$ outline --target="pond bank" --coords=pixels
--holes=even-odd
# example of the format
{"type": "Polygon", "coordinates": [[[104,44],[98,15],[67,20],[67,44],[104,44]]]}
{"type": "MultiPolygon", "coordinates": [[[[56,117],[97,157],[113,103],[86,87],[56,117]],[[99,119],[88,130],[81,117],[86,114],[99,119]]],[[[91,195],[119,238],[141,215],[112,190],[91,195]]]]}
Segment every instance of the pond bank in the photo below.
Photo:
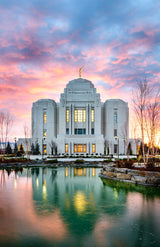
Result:
{"type": "Polygon", "coordinates": [[[104,179],[118,181],[122,182],[131,183],[138,185],[153,186],[160,187],[160,172],[145,171],[137,170],[136,170],[125,168],[108,167],[102,169],[100,174],[99,175],[100,177],[104,179]]]}
{"type": "Polygon", "coordinates": [[[94,167],[101,168],[105,165],[107,164],[107,163],[100,161],[89,161],[81,163],[77,163],[74,161],[52,161],[54,162],[39,160],[37,161],[33,160],[32,161],[14,162],[4,163],[0,163],[0,169],[11,168],[20,168],[37,167],[64,167],[62,166],[66,167],[70,166],[71,167],[94,167]]]}

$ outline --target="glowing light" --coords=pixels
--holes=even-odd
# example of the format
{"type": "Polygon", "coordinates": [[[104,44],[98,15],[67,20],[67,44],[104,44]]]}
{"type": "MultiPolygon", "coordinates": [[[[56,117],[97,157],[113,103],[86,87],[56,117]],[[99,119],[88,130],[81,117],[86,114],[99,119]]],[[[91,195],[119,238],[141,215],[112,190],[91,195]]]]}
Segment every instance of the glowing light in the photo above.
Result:
{"type": "Polygon", "coordinates": [[[14,188],[17,189],[17,179],[15,179],[14,182],[14,188]]]}
{"type": "Polygon", "coordinates": [[[77,212],[77,213],[81,215],[82,214],[86,211],[87,203],[86,197],[82,191],[79,191],[75,194],[74,199],[74,205],[77,212]]]}
{"type": "Polygon", "coordinates": [[[92,175],[94,178],[95,174],[95,168],[92,168],[92,175]]]}
{"type": "Polygon", "coordinates": [[[86,168],[74,168],[74,176],[86,176],[86,168]]]}
{"type": "Polygon", "coordinates": [[[37,189],[39,186],[39,181],[37,177],[36,182],[37,189]]]}
{"type": "Polygon", "coordinates": [[[83,174],[83,169],[81,168],[76,170],[78,171],[77,172],[78,176],[82,176],[83,174]]]}
{"type": "Polygon", "coordinates": [[[66,167],[65,170],[65,177],[68,177],[68,167],[66,167]]]}
{"type": "Polygon", "coordinates": [[[114,196],[116,200],[118,197],[118,192],[116,188],[114,188],[114,196]]]}
{"type": "Polygon", "coordinates": [[[43,200],[46,201],[47,199],[47,187],[46,180],[45,180],[42,188],[43,200]]]}

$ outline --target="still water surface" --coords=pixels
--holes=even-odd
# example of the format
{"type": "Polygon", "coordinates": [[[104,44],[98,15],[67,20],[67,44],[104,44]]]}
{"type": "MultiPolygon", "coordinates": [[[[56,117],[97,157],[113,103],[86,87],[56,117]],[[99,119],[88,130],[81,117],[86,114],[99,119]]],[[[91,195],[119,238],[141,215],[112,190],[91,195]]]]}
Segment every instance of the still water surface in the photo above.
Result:
{"type": "Polygon", "coordinates": [[[121,185],[113,183],[104,185],[102,181],[98,176],[100,169],[90,168],[62,168],[57,169],[47,168],[31,168],[25,169],[21,172],[7,172],[4,170],[0,170],[0,246],[86,246],[131,247],[129,246],[141,247],[160,246],[160,193],[158,189],[145,189],[141,192],[128,188],[127,186],[122,188],[121,185]]]}

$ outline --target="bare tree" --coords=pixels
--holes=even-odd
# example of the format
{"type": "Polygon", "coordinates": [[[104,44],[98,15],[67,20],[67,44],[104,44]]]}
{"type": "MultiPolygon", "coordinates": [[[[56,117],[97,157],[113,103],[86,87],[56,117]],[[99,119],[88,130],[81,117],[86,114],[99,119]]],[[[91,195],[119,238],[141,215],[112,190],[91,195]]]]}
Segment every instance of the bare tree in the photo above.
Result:
{"type": "Polygon", "coordinates": [[[142,142],[142,151],[144,164],[146,163],[144,146],[145,128],[146,128],[145,123],[146,125],[146,110],[148,105],[151,92],[152,88],[149,85],[146,79],[142,80],[137,81],[136,88],[133,92],[132,95],[133,107],[137,121],[140,127],[142,142]]]}
{"type": "Polygon", "coordinates": [[[55,152],[56,147],[56,143],[52,140],[51,141],[49,144],[51,148],[51,154],[52,156],[55,152]]]}
{"type": "Polygon", "coordinates": [[[1,144],[0,142],[1,146],[1,155],[3,151],[3,144],[2,144],[4,141],[4,128],[5,116],[4,112],[0,112],[0,138],[1,136],[0,140],[1,144]]]}
{"type": "Polygon", "coordinates": [[[106,139],[104,139],[104,153],[105,155],[109,155],[110,153],[110,141],[106,139]]]}
{"type": "Polygon", "coordinates": [[[6,144],[8,140],[8,135],[10,131],[12,126],[13,120],[12,116],[7,112],[6,113],[1,111],[0,114],[0,140],[1,148],[5,149],[6,148],[6,144]],[[2,143],[4,143],[4,147],[3,148],[2,143]]]}
{"type": "Polygon", "coordinates": [[[156,154],[155,153],[156,140],[155,140],[158,130],[160,127],[160,93],[159,91],[155,93],[155,91],[152,91],[152,96],[151,100],[148,105],[147,107],[146,118],[146,127],[147,135],[148,139],[149,147],[151,150],[152,155],[156,154]]]}
{"type": "Polygon", "coordinates": [[[30,153],[31,141],[29,137],[30,137],[29,134],[30,132],[28,127],[25,123],[24,128],[25,141],[26,151],[28,161],[30,158],[30,153]]]}
{"type": "Polygon", "coordinates": [[[128,119],[126,119],[124,126],[123,126],[119,135],[122,140],[123,140],[124,146],[124,155],[126,152],[127,155],[127,160],[129,160],[129,154],[125,151],[127,151],[126,148],[127,146],[128,148],[129,138],[129,132],[128,123],[128,119]]]}
{"type": "Polygon", "coordinates": [[[108,154],[108,150],[106,153],[106,151],[108,147],[108,140],[105,139],[104,142],[104,153],[105,155],[108,154]]]}
{"type": "MultiPolygon", "coordinates": [[[[138,127],[136,123],[133,128],[133,137],[136,147],[136,155],[138,155],[140,146],[139,144],[141,139],[137,130],[137,126],[138,127]]],[[[137,120],[134,120],[134,124],[136,121],[137,120]]]]}

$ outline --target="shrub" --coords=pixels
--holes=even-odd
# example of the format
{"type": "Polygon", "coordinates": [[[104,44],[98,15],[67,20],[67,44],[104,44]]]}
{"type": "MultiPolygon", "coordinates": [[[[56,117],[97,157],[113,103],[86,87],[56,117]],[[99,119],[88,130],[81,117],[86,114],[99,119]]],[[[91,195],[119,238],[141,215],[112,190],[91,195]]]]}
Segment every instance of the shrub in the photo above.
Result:
{"type": "Polygon", "coordinates": [[[115,161],[116,167],[120,168],[124,168],[125,166],[125,164],[123,160],[117,160],[115,161]]]}
{"type": "Polygon", "coordinates": [[[126,161],[127,161],[127,158],[124,158],[121,160],[126,161]]]}
{"type": "Polygon", "coordinates": [[[53,164],[58,162],[58,160],[56,159],[52,160],[48,160],[44,162],[46,163],[53,164]]]}
{"type": "Polygon", "coordinates": [[[147,163],[146,167],[149,168],[154,168],[154,163],[155,162],[151,161],[147,163]]]}
{"type": "Polygon", "coordinates": [[[84,162],[84,160],[82,159],[78,159],[74,162],[78,164],[83,164],[84,162]]]}
{"type": "Polygon", "coordinates": [[[112,159],[108,159],[106,160],[102,161],[106,163],[113,162],[112,159]]]}

